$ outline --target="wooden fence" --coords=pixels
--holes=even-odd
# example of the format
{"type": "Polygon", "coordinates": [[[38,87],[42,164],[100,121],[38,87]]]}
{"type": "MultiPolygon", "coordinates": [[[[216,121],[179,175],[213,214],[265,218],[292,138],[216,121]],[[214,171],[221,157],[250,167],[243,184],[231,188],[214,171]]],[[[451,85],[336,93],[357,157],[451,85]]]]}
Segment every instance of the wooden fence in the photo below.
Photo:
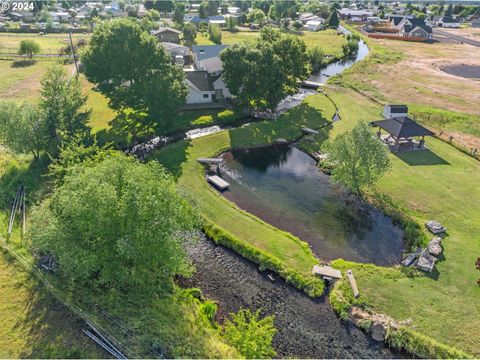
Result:
{"type": "Polygon", "coordinates": [[[369,38],[382,39],[386,39],[397,40],[415,42],[424,42],[427,40],[425,39],[420,37],[406,36],[395,35],[379,34],[366,33],[366,34],[369,38]]]}

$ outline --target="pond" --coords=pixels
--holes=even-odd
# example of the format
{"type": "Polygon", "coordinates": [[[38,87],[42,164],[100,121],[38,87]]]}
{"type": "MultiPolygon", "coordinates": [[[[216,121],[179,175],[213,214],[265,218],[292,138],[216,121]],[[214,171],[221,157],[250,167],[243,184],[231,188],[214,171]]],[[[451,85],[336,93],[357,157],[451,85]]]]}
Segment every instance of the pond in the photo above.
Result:
{"type": "Polygon", "coordinates": [[[274,346],[278,357],[301,358],[398,358],[406,356],[400,353],[393,353],[382,344],[374,341],[354,326],[348,323],[343,324],[337,317],[325,297],[318,299],[311,299],[275,275],[274,283],[268,278],[266,273],[261,273],[254,264],[244,259],[230,250],[216,244],[203,237],[194,245],[187,249],[196,268],[193,278],[183,281],[184,286],[193,286],[201,288],[204,296],[217,302],[219,307],[217,320],[221,321],[231,312],[236,312],[242,308],[248,308],[254,311],[260,308],[262,315],[275,315],[275,326],[278,331],[274,338],[274,346]]]}
{"type": "Polygon", "coordinates": [[[254,150],[228,152],[223,154],[221,167],[222,177],[231,184],[230,189],[223,193],[225,197],[234,202],[241,208],[277,227],[287,231],[307,242],[319,259],[328,260],[339,258],[353,261],[373,263],[379,265],[391,265],[399,262],[403,249],[403,231],[392,223],[391,219],[376,209],[364,204],[358,207],[358,201],[352,201],[341,187],[332,183],[329,177],[321,172],[312,158],[303,152],[292,146],[262,148],[254,150]]]}

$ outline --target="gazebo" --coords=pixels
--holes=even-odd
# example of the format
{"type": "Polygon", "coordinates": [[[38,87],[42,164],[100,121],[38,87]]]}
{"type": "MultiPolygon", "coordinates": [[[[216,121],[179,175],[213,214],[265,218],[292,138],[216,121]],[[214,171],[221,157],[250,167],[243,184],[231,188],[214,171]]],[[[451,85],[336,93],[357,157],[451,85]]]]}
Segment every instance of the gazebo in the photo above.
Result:
{"type": "Polygon", "coordinates": [[[400,117],[393,117],[389,119],[380,120],[371,122],[372,125],[380,128],[376,135],[384,140],[388,144],[392,150],[396,152],[400,150],[408,150],[423,149],[425,141],[423,137],[435,135],[432,131],[420,125],[412,119],[407,116],[400,117]],[[389,135],[383,139],[381,135],[381,129],[385,130],[389,135]],[[417,142],[412,139],[415,137],[421,137],[421,140],[417,142]]]}

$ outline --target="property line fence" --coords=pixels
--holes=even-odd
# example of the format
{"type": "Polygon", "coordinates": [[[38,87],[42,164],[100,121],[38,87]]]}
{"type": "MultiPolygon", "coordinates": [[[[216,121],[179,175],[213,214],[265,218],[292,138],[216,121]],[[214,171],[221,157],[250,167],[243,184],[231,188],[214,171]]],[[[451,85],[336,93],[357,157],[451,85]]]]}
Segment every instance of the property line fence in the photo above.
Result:
{"type": "Polygon", "coordinates": [[[75,303],[60,289],[51,282],[48,275],[42,270],[36,266],[35,260],[19,253],[16,248],[0,234],[0,246],[8,253],[29,273],[34,275],[54,297],[58,301],[63,304],[66,308],[82,320],[93,330],[96,335],[97,341],[88,334],[93,332],[87,330],[84,334],[96,342],[99,340],[107,347],[101,345],[105,350],[110,352],[115,358],[137,358],[142,357],[132,348],[139,345],[143,348],[148,351],[151,356],[158,358],[166,358],[165,354],[139,337],[138,333],[127,326],[119,319],[111,315],[100,305],[90,300],[84,299],[76,299],[75,303]]]}
{"type": "Polygon", "coordinates": [[[471,156],[480,161],[480,152],[478,148],[466,144],[451,134],[446,131],[442,130],[435,135],[440,139],[449,143],[461,151],[471,156]]]}

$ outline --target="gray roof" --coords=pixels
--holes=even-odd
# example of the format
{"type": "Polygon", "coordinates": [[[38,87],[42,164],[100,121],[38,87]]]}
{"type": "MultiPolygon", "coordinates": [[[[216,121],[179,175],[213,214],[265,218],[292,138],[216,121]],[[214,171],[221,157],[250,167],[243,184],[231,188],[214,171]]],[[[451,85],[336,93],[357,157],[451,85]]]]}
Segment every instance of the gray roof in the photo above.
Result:
{"type": "Polygon", "coordinates": [[[226,48],[227,48],[227,45],[193,45],[192,48],[192,52],[195,53],[197,60],[200,61],[211,58],[220,56],[220,52],[226,48]]]}
{"type": "Polygon", "coordinates": [[[161,33],[170,33],[181,34],[181,31],[168,27],[160,27],[160,28],[156,30],[152,30],[151,33],[153,35],[157,35],[161,33]]]}
{"type": "Polygon", "coordinates": [[[207,71],[187,71],[186,73],[185,71],[186,77],[195,87],[196,87],[201,91],[214,91],[213,82],[213,80],[209,75],[207,71]]]}
{"type": "Polygon", "coordinates": [[[408,106],[404,105],[385,105],[388,106],[390,108],[390,112],[393,113],[408,113],[408,106]]]}
{"type": "Polygon", "coordinates": [[[183,50],[188,50],[188,47],[179,44],[167,42],[160,42],[161,46],[168,51],[171,51],[175,49],[179,49],[179,48],[183,50]]]}
{"type": "Polygon", "coordinates": [[[419,136],[431,136],[435,134],[433,132],[420,125],[410,118],[408,117],[396,117],[384,120],[374,121],[370,124],[380,127],[396,138],[405,138],[419,136]]]}

